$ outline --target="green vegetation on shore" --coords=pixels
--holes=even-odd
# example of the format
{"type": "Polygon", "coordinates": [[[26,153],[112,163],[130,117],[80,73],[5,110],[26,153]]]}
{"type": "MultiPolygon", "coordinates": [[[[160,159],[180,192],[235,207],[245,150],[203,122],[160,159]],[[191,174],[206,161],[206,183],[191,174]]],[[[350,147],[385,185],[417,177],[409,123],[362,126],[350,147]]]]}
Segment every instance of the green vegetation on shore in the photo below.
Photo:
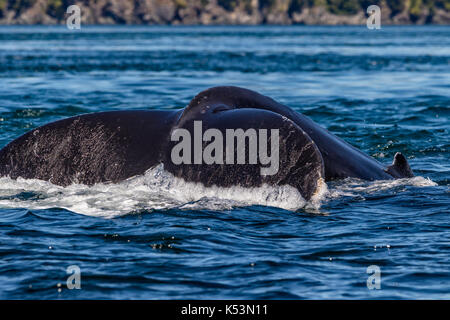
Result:
{"type": "Polygon", "coordinates": [[[362,23],[367,16],[366,11],[367,7],[374,4],[380,6],[382,10],[382,21],[387,24],[430,23],[439,23],[446,24],[450,23],[450,0],[101,0],[0,0],[0,24],[54,24],[63,23],[66,17],[66,10],[68,6],[75,4],[82,8],[82,23],[97,24],[256,24],[266,23],[273,24],[357,24],[362,23]]]}

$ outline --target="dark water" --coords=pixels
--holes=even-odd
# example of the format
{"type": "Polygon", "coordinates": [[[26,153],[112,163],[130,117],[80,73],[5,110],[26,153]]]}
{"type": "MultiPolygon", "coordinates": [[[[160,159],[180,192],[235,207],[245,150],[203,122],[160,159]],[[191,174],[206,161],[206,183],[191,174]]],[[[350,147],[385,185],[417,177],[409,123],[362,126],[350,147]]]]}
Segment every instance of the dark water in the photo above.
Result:
{"type": "Polygon", "coordinates": [[[295,211],[279,209],[297,200],[276,198],[269,207],[259,192],[247,195],[255,201],[233,199],[236,195],[208,195],[194,201],[196,191],[186,184],[170,190],[171,185],[149,176],[127,185],[59,188],[40,181],[14,181],[7,178],[0,179],[0,298],[55,299],[104,298],[122,299],[193,298],[255,298],[259,299],[362,298],[450,298],[450,199],[449,195],[450,35],[450,27],[384,27],[380,30],[369,30],[363,27],[84,27],[80,33],[60,27],[0,27],[0,147],[29,130],[50,121],[88,112],[121,109],[183,108],[196,93],[214,85],[237,85],[256,90],[296,109],[380,161],[389,163],[397,150],[406,154],[417,177],[393,182],[342,181],[329,184],[320,206],[301,208],[295,211]],[[66,288],[67,268],[75,264],[81,269],[81,290],[66,288]],[[381,269],[381,290],[369,290],[366,284],[370,264],[381,269]]]}

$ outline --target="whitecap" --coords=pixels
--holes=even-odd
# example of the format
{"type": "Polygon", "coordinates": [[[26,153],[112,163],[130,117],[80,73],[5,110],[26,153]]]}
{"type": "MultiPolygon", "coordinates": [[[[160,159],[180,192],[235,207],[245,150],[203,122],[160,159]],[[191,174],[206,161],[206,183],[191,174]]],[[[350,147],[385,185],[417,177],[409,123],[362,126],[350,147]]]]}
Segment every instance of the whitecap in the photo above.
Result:
{"type": "Polygon", "coordinates": [[[37,209],[62,208],[81,214],[110,218],[126,214],[147,210],[179,208],[184,209],[201,209],[226,210],[235,207],[257,205],[276,207],[293,211],[303,208],[319,208],[321,201],[327,192],[327,185],[323,180],[319,181],[319,188],[308,203],[297,189],[289,185],[277,186],[270,186],[265,184],[259,187],[247,188],[236,186],[226,188],[214,186],[206,188],[202,183],[187,182],[180,178],[175,177],[170,173],[164,170],[162,164],[146,171],[143,175],[133,177],[117,184],[103,183],[88,186],[76,183],[64,188],[42,180],[19,178],[15,180],[8,177],[0,177],[0,207],[37,209]],[[18,197],[22,192],[32,193],[33,196],[18,197]]]}
{"type": "Polygon", "coordinates": [[[436,186],[436,183],[427,178],[415,177],[406,179],[371,181],[350,178],[335,182],[328,186],[322,178],[319,182],[317,190],[310,201],[306,201],[297,189],[289,185],[275,186],[263,185],[259,187],[247,188],[236,186],[226,188],[214,186],[206,188],[202,183],[187,182],[164,170],[163,165],[159,165],[146,171],[145,174],[133,177],[119,183],[101,183],[90,186],[75,184],[65,187],[55,185],[49,182],[35,179],[13,179],[6,177],[0,177],[0,207],[7,208],[19,208],[38,209],[61,208],[85,215],[111,218],[135,212],[177,208],[184,209],[230,210],[235,207],[241,207],[255,205],[275,207],[292,211],[303,209],[312,212],[319,210],[322,204],[330,200],[346,197],[357,197],[363,194],[370,194],[395,188],[399,186],[415,186],[419,187],[436,186]]]}

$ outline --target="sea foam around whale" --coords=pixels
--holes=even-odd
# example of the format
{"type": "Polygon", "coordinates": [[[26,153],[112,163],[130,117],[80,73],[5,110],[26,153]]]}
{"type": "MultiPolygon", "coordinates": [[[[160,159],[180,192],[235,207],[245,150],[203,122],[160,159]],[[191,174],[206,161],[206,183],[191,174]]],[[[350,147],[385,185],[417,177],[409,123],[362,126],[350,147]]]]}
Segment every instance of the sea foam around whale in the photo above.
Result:
{"type": "Polygon", "coordinates": [[[187,182],[170,174],[160,165],[147,171],[144,175],[136,176],[116,184],[98,184],[91,186],[76,184],[65,187],[58,186],[46,181],[20,178],[16,180],[6,177],[0,178],[0,207],[7,208],[22,208],[37,209],[62,208],[81,214],[109,218],[132,213],[162,209],[198,209],[225,210],[237,207],[255,205],[271,206],[293,211],[300,209],[318,210],[323,202],[332,199],[348,196],[356,196],[362,193],[372,193],[404,185],[421,186],[436,186],[434,182],[422,177],[385,181],[368,182],[355,179],[346,179],[330,188],[324,181],[320,181],[318,190],[310,201],[306,201],[301,195],[298,190],[290,186],[271,186],[265,185],[253,188],[233,187],[227,188],[214,187],[208,188],[199,183],[187,182]]]}

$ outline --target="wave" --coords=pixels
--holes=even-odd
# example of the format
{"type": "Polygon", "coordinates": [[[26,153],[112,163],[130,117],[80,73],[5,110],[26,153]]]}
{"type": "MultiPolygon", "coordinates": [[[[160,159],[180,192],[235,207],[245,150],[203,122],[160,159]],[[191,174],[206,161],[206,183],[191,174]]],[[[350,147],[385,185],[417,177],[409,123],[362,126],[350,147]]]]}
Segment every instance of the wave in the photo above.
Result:
{"type": "Polygon", "coordinates": [[[430,179],[419,176],[415,176],[417,177],[391,180],[385,180],[367,181],[354,178],[348,178],[331,184],[329,191],[326,196],[327,199],[333,199],[345,197],[356,197],[362,194],[366,195],[394,189],[398,187],[410,186],[417,187],[431,187],[439,185],[430,179]]]}
{"type": "Polygon", "coordinates": [[[273,186],[265,185],[253,188],[233,187],[228,188],[214,187],[206,187],[200,183],[187,182],[164,170],[163,165],[148,170],[145,174],[133,177],[117,184],[103,183],[90,186],[75,184],[65,187],[58,186],[46,181],[20,178],[16,180],[6,177],[0,178],[0,207],[7,208],[19,208],[38,209],[61,208],[85,215],[109,218],[140,212],[165,209],[206,210],[229,210],[235,207],[242,207],[256,205],[275,207],[291,211],[303,209],[313,212],[319,209],[324,202],[338,198],[347,197],[356,197],[362,193],[368,194],[408,185],[417,187],[436,186],[437,184],[429,179],[418,177],[403,179],[370,182],[351,178],[331,183],[329,187],[324,181],[319,181],[319,189],[310,201],[306,201],[296,188],[287,185],[281,186],[273,186]]]}
{"type": "Polygon", "coordinates": [[[318,191],[309,202],[304,199],[296,188],[286,185],[282,186],[274,186],[264,185],[254,188],[232,187],[228,188],[214,187],[206,187],[200,183],[187,182],[180,178],[174,177],[160,165],[148,170],[145,174],[133,177],[117,184],[103,183],[90,186],[75,184],[65,187],[58,186],[46,181],[20,178],[16,180],[6,177],[0,178],[0,206],[6,208],[21,208],[36,209],[63,208],[80,214],[110,218],[135,212],[141,212],[146,210],[171,209],[175,208],[184,209],[200,209],[223,210],[230,209],[234,207],[256,205],[271,206],[293,211],[303,208],[318,208],[327,191],[327,186],[324,181],[320,181],[318,191]]]}
{"type": "Polygon", "coordinates": [[[95,50],[87,48],[79,52],[72,50],[65,52],[59,48],[57,52],[38,52],[34,49],[0,53],[0,73],[19,72],[57,72],[63,70],[70,73],[102,71],[126,71],[166,72],[207,71],[216,72],[233,71],[246,73],[299,72],[325,71],[330,72],[355,70],[364,71],[424,71],[428,72],[432,70],[446,72],[450,59],[448,55],[431,56],[426,54],[413,56],[403,55],[384,55],[380,56],[369,53],[354,54],[350,55],[341,54],[342,48],[338,47],[333,51],[303,53],[303,47],[297,50],[301,52],[291,52],[284,50],[272,52],[266,50],[261,52],[245,52],[211,51],[202,52],[176,49],[154,51],[144,50],[132,51],[126,50],[112,51],[110,47],[104,50],[95,50]]]}

